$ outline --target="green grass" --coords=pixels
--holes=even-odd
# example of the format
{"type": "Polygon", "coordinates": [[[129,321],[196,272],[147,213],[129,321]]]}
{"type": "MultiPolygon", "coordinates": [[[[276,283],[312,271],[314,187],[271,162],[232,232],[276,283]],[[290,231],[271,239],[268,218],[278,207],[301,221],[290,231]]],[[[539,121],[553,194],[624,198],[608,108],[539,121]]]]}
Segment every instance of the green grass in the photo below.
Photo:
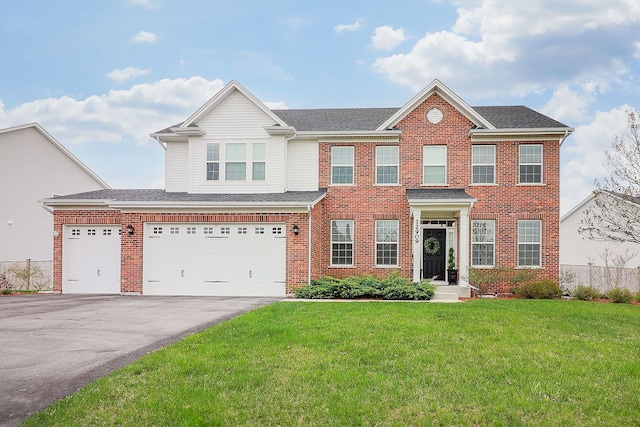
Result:
{"type": "Polygon", "coordinates": [[[255,425],[312,426],[424,425],[575,426],[625,426],[640,425],[640,306],[582,302],[523,300],[479,300],[462,304],[281,302],[228,321],[147,356],[137,362],[87,386],[26,421],[27,426],[85,426],[96,425],[141,426],[255,425]]]}

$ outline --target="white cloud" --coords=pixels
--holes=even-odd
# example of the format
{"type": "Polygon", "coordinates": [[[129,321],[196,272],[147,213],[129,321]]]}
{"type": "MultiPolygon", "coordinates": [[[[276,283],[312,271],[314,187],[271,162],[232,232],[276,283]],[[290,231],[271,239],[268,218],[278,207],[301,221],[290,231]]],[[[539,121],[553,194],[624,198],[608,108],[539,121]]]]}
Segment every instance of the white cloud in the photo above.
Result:
{"type": "Polygon", "coordinates": [[[274,110],[278,109],[288,109],[288,107],[285,102],[285,101],[272,102],[266,101],[268,102],[264,102],[265,106],[266,106],[270,109],[274,110]]]}
{"type": "Polygon", "coordinates": [[[147,69],[141,69],[133,67],[128,67],[123,69],[116,69],[107,74],[107,77],[117,83],[122,83],[128,80],[138,76],[147,75],[150,71],[147,69]]]}
{"type": "Polygon", "coordinates": [[[90,142],[116,143],[121,142],[143,144],[149,141],[149,134],[180,122],[187,118],[211,97],[223,87],[222,81],[217,79],[211,81],[198,76],[185,79],[164,79],[152,83],[136,85],[124,90],[112,90],[105,94],[90,96],[84,99],[77,99],[67,96],[37,100],[22,104],[10,110],[0,109],[0,128],[37,121],[64,144],[78,144],[90,142]]]}
{"type": "Polygon", "coordinates": [[[561,214],[566,213],[581,201],[585,199],[594,189],[594,182],[595,178],[602,179],[606,173],[605,165],[606,161],[605,152],[610,149],[614,137],[623,133],[627,125],[627,112],[633,109],[630,105],[623,105],[610,111],[598,112],[590,123],[576,127],[575,131],[566,141],[562,147],[563,166],[561,170],[561,214]]]}
{"type": "Polygon", "coordinates": [[[382,26],[377,28],[376,27],[374,34],[371,39],[374,47],[380,50],[390,50],[394,48],[409,38],[404,34],[404,29],[394,29],[390,26],[382,26]]]}
{"type": "Polygon", "coordinates": [[[392,81],[417,91],[435,78],[448,82],[467,97],[522,95],[540,91],[567,82],[597,80],[601,78],[631,78],[627,64],[638,52],[637,33],[640,22],[640,3],[627,0],[611,0],[604,9],[599,0],[538,0],[534,2],[515,2],[511,0],[476,1],[458,0],[457,21],[449,30],[426,34],[417,41],[410,52],[378,58],[373,67],[392,81]]]}
{"type": "Polygon", "coordinates": [[[135,43],[148,43],[152,44],[157,42],[157,37],[154,33],[141,30],[140,32],[136,34],[132,37],[132,41],[135,43]]]}
{"type": "Polygon", "coordinates": [[[131,6],[140,6],[144,7],[148,9],[152,9],[156,7],[155,2],[152,0],[128,0],[128,4],[131,6]]]}
{"type": "Polygon", "coordinates": [[[340,33],[344,31],[348,31],[352,32],[356,31],[360,28],[364,21],[361,17],[355,23],[351,24],[340,24],[334,27],[334,31],[337,33],[340,33]]]}

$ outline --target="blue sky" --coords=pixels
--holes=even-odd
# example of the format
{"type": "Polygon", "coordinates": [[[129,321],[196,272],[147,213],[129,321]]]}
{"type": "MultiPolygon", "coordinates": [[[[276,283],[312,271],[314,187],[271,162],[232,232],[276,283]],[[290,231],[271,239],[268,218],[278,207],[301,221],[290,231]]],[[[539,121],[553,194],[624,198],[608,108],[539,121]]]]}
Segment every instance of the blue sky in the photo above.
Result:
{"type": "Polygon", "coordinates": [[[56,0],[3,0],[0,18],[0,129],[36,121],[114,188],[163,187],[163,149],[147,135],[185,119],[233,78],[272,108],[400,107],[436,77],[471,105],[526,105],[577,129],[562,145],[562,213],[570,209],[593,190],[593,179],[604,176],[604,152],[625,127],[627,110],[640,109],[640,2],[634,0],[534,0],[522,3],[511,0],[421,0],[369,1],[251,0],[240,2],[209,0],[56,0]]]}

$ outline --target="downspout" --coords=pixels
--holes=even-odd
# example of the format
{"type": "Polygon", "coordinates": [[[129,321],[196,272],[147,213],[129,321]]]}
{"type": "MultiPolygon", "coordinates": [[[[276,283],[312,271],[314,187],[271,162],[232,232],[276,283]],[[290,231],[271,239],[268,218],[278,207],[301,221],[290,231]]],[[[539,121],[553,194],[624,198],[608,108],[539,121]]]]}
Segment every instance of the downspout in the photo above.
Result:
{"type": "Polygon", "coordinates": [[[312,242],[311,238],[312,236],[312,232],[311,227],[312,229],[311,212],[311,204],[307,204],[308,220],[308,285],[311,286],[311,270],[312,264],[311,260],[312,252],[312,242]]]}

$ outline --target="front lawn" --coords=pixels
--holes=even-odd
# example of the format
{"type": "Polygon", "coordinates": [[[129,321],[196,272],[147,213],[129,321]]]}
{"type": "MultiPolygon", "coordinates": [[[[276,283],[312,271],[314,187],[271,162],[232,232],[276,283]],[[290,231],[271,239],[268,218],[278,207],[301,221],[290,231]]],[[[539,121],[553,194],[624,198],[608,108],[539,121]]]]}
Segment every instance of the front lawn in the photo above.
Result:
{"type": "Polygon", "coordinates": [[[463,304],[355,302],[281,302],[233,319],[154,353],[86,387],[26,421],[27,426],[86,426],[90,425],[173,426],[222,425],[264,426],[411,425],[527,425],[616,426],[640,424],[640,306],[571,301],[503,300],[473,300],[463,304]]]}

